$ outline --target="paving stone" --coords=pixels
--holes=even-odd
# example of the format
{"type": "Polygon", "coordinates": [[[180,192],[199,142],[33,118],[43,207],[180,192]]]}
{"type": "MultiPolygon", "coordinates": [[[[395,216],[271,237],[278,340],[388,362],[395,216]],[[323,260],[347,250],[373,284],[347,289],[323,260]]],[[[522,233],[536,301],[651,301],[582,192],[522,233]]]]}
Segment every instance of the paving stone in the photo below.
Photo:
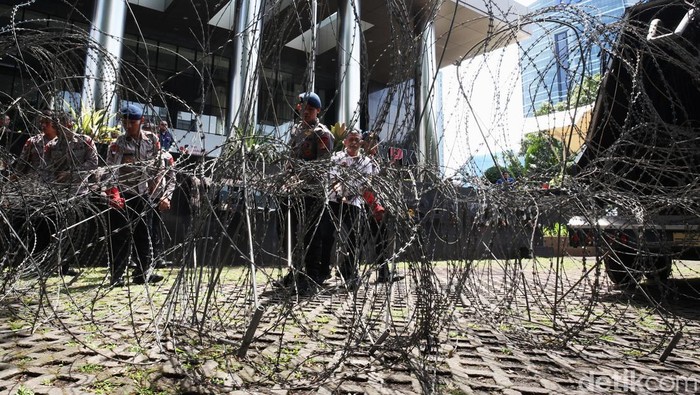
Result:
{"type": "Polygon", "coordinates": [[[543,387],[551,391],[553,391],[561,393],[563,392],[561,386],[559,385],[555,382],[545,378],[539,378],[539,382],[542,386],[543,387]]]}
{"type": "Polygon", "coordinates": [[[551,391],[545,388],[529,386],[525,386],[515,385],[510,388],[523,394],[530,394],[534,395],[543,394],[550,394],[551,391]]]}
{"type": "Polygon", "coordinates": [[[2,364],[2,366],[0,366],[0,381],[5,381],[21,373],[23,371],[22,370],[10,364],[2,364]]]}
{"type": "MultiPolygon", "coordinates": [[[[690,320],[683,341],[664,365],[654,358],[622,358],[625,342],[649,341],[635,335],[633,331],[615,333],[623,341],[602,346],[579,346],[570,348],[530,350],[528,345],[518,345],[482,320],[475,309],[455,311],[455,321],[465,327],[458,340],[444,333],[440,334],[443,343],[426,355],[415,337],[414,321],[405,319],[393,326],[391,336],[369,356],[370,338],[375,339],[385,327],[376,315],[360,318],[354,309],[353,300],[377,310],[384,308],[361,289],[356,298],[350,299],[329,289],[315,298],[303,300],[296,306],[285,305],[293,311],[283,332],[275,309],[288,301],[279,299],[268,306],[256,333],[257,339],[244,359],[236,359],[235,354],[246,327],[245,322],[227,327],[224,334],[212,333],[208,343],[226,349],[216,360],[226,359],[228,366],[202,357],[199,365],[188,373],[221,380],[228,393],[234,388],[245,388],[239,394],[293,394],[358,392],[372,395],[387,394],[422,394],[415,369],[429,359],[426,371],[465,393],[481,394],[550,393],[581,393],[577,379],[591,373],[612,375],[626,368],[648,375],[652,372],[662,373],[693,374],[698,368],[699,353],[692,346],[698,343],[699,325],[690,320]],[[336,369],[329,376],[331,380],[346,377],[344,385],[299,385],[294,376],[316,377],[326,368],[336,369]],[[292,385],[299,389],[272,388],[276,374],[288,381],[280,386],[292,385]],[[372,336],[356,329],[361,322],[372,336]],[[318,318],[321,314],[326,322],[319,329],[318,318]],[[282,355],[272,364],[268,357],[282,355]]],[[[103,320],[105,337],[90,340],[98,347],[111,343],[118,345],[111,350],[99,349],[105,357],[75,343],[74,338],[57,329],[41,334],[12,336],[0,335],[0,355],[11,355],[13,359],[5,358],[0,366],[0,393],[19,378],[13,377],[4,381],[2,376],[14,371],[25,382],[35,386],[35,393],[48,393],[40,383],[53,373],[65,391],[86,392],[83,380],[100,380],[112,374],[121,391],[136,392],[136,388],[126,384],[125,363],[139,362],[156,368],[153,378],[169,389],[186,388],[177,384],[188,381],[178,367],[182,361],[170,361],[165,358],[177,358],[176,348],[196,346],[191,331],[185,336],[170,332],[161,340],[165,350],[161,351],[149,338],[148,325],[152,316],[148,308],[141,308],[143,314],[134,315],[134,323],[117,319],[103,320]],[[106,369],[87,378],[79,376],[78,368],[86,363],[100,364],[106,369]],[[144,352],[131,352],[135,333],[139,335],[144,352]]],[[[396,304],[394,308],[417,309],[413,290],[404,287],[393,290],[405,302],[396,304]]],[[[87,322],[63,313],[64,320],[82,333],[77,337],[83,340],[93,331],[85,331],[87,322]]],[[[588,333],[609,334],[611,329],[606,323],[595,323],[588,333]]],[[[207,394],[206,387],[190,381],[189,388],[207,394]]],[[[241,306],[244,300],[233,298],[225,302],[233,306],[241,306]]],[[[117,300],[124,290],[109,294],[125,307],[126,302],[117,300]]],[[[555,334],[550,328],[532,334],[555,334]]],[[[132,295],[134,302],[144,295],[132,295]]],[[[207,347],[203,356],[215,347],[207,347]]],[[[226,294],[235,296],[238,289],[226,294]]]]}

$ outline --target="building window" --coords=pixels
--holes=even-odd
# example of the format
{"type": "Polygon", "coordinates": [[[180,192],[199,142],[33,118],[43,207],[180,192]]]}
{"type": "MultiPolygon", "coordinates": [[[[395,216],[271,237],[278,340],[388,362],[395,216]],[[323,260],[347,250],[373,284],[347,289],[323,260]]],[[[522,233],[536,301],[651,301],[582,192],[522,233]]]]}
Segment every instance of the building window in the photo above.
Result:
{"type": "Polygon", "coordinates": [[[569,67],[569,62],[568,57],[569,51],[568,47],[567,32],[564,31],[554,34],[554,44],[556,67],[556,90],[555,95],[558,102],[566,99],[568,88],[568,80],[567,76],[569,67]]]}
{"type": "MultiPolygon", "coordinates": [[[[223,120],[216,116],[203,114],[198,118],[202,128],[202,132],[212,134],[223,135],[223,120]]],[[[198,122],[196,115],[190,112],[184,111],[179,111],[177,115],[176,123],[175,127],[178,129],[185,130],[189,132],[197,132],[198,122]]]]}

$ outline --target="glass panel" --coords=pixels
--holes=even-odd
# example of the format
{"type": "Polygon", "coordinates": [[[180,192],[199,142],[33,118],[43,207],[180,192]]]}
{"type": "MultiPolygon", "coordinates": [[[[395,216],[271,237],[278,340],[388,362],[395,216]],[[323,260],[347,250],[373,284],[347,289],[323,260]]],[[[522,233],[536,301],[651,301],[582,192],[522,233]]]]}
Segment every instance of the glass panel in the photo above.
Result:
{"type": "Polygon", "coordinates": [[[229,59],[221,56],[214,56],[214,60],[212,70],[212,79],[217,80],[223,82],[228,81],[229,77],[229,73],[230,61],[229,59]]]}
{"type": "Polygon", "coordinates": [[[155,67],[157,64],[158,50],[158,46],[159,46],[157,41],[146,39],[146,44],[148,60],[148,63],[151,68],[155,67]]]}
{"type": "Polygon", "coordinates": [[[157,67],[161,70],[167,70],[172,71],[176,70],[177,60],[177,47],[174,45],[166,44],[162,43],[159,48],[158,61],[157,67]]]}
{"type": "Polygon", "coordinates": [[[194,70],[196,66],[193,66],[193,64],[196,60],[196,53],[194,50],[187,48],[179,47],[178,52],[179,56],[177,60],[177,67],[176,65],[178,71],[185,71],[186,74],[194,75],[194,70]]]}
{"type": "Polygon", "coordinates": [[[190,131],[196,130],[194,119],[194,114],[187,112],[179,111],[177,114],[177,118],[175,128],[183,130],[190,131]]]}
{"type": "Polygon", "coordinates": [[[138,42],[135,36],[128,35],[124,37],[123,43],[122,56],[122,60],[129,62],[135,62],[137,56],[138,42]]]}
{"type": "Polygon", "coordinates": [[[556,68],[557,94],[560,100],[564,100],[566,98],[568,87],[567,73],[569,66],[568,53],[569,55],[567,36],[567,32],[562,32],[555,34],[555,46],[556,68]]]}
{"type": "Polygon", "coordinates": [[[81,110],[81,104],[80,106],[81,98],[81,94],[77,92],[62,91],[58,94],[62,101],[62,110],[70,113],[72,109],[72,111],[78,114],[81,110]]]}

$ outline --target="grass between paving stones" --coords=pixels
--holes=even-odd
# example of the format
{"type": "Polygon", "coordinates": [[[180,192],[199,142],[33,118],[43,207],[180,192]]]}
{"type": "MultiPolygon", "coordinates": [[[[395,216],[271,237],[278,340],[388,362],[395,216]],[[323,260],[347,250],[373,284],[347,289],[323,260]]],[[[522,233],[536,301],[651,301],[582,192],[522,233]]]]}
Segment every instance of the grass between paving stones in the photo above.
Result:
{"type": "Polygon", "coordinates": [[[169,393],[167,391],[156,388],[153,383],[158,377],[160,369],[156,367],[147,368],[139,366],[128,367],[125,373],[125,377],[129,379],[133,382],[136,389],[136,394],[141,395],[164,395],[169,393]]]}
{"type": "Polygon", "coordinates": [[[89,374],[93,374],[104,370],[104,367],[100,365],[87,363],[81,366],[77,369],[82,373],[89,374]]]}
{"type": "Polygon", "coordinates": [[[109,379],[104,379],[106,380],[101,380],[94,382],[87,387],[98,395],[108,395],[116,393],[118,385],[109,379]]]}
{"type": "Polygon", "coordinates": [[[17,390],[16,395],[32,395],[36,394],[32,390],[27,388],[22,385],[20,385],[17,390]]]}
{"type": "MultiPolygon", "coordinates": [[[[89,306],[94,310],[92,314],[98,321],[124,309],[123,301],[115,300],[114,296],[122,296],[126,294],[126,288],[113,290],[100,295],[97,287],[89,285],[99,284],[107,274],[105,269],[90,269],[74,283],[68,286],[54,281],[53,286],[64,287],[73,299],[61,299],[63,303],[89,306]]],[[[179,354],[186,370],[197,370],[206,360],[215,360],[219,366],[226,366],[227,371],[239,370],[243,367],[230,357],[233,353],[231,349],[223,345],[215,345],[197,352],[180,350],[179,354]]],[[[298,361],[301,347],[297,347],[292,343],[275,354],[265,355],[260,370],[270,377],[281,371],[301,366],[304,362],[298,361]]],[[[650,329],[657,331],[665,329],[658,322],[653,311],[635,307],[625,306],[626,309],[634,309],[639,315],[639,321],[628,328],[637,332],[650,329]]],[[[250,274],[249,267],[226,267],[222,270],[219,282],[223,284],[235,284],[247,281],[250,274]]],[[[133,378],[128,376],[134,383],[139,394],[158,394],[157,389],[148,385],[154,374],[146,372],[142,373],[134,372],[133,378]]],[[[119,385],[113,381],[104,380],[92,383],[90,389],[96,393],[119,393],[119,385]]],[[[256,280],[261,285],[273,278],[277,278],[284,272],[277,269],[263,268],[256,272],[256,280]]],[[[553,327],[553,322],[547,314],[533,314],[532,328],[536,329],[542,326],[553,327]]],[[[133,286],[129,289],[133,292],[132,301],[143,303],[146,295],[143,286],[133,286]]],[[[581,266],[580,258],[564,258],[561,264],[563,268],[570,268],[580,271],[581,266]]],[[[81,329],[87,332],[86,336],[92,341],[98,334],[99,325],[84,324],[81,329]]],[[[608,309],[600,309],[596,312],[598,319],[609,325],[619,324],[617,320],[605,315],[608,309]]],[[[331,321],[332,315],[322,314],[310,319],[319,326],[327,326],[331,321]]],[[[406,319],[409,311],[405,308],[393,308],[390,313],[394,319],[406,319]]],[[[614,335],[610,334],[610,339],[596,338],[581,339],[590,344],[616,340],[614,335]]],[[[575,306],[565,310],[567,315],[578,316],[585,312],[582,308],[575,306]]],[[[165,293],[150,292],[153,302],[159,304],[163,302],[165,293]]],[[[103,349],[115,348],[115,340],[110,340],[99,344],[103,349]]],[[[642,354],[640,350],[629,350],[625,355],[636,358],[642,354]]],[[[26,327],[26,322],[14,321],[12,326],[19,330],[26,327]]],[[[436,267],[454,266],[454,262],[441,261],[436,263],[436,267]]],[[[535,261],[525,260],[523,266],[544,264],[542,260],[535,261]]],[[[514,330],[510,324],[499,324],[498,329],[504,331],[514,330]]],[[[132,345],[131,351],[139,353],[146,352],[140,345],[132,345]]],[[[495,265],[496,261],[477,261],[476,265],[495,265]]],[[[482,325],[470,322],[467,326],[473,329],[481,329],[482,325]]],[[[220,378],[212,377],[210,383],[219,385],[220,378]]],[[[71,314],[78,314],[82,311],[77,308],[70,308],[71,314]]],[[[171,283],[166,281],[161,287],[166,290],[171,283]]],[[[306,314],[300,311],[299,316],[306,320],[306,314]]],[[[205,276],[213,272],[208,269],[204,269],[205,276]]],[[[156,290],[160,289],[161,285],[149,288],[156,290]]],[[[293,324],[287,324],[287,329],[291,328],[293,324]]],[[[531,325],[526,321],[523,326],[531,325]]],[[[501,350],[502,355],[508,352],[501,350]]],[[[172,281],[173,275],[167,281],[172,281]]],[[[461,391],[458,387],[454,391],[461,391]]]]}

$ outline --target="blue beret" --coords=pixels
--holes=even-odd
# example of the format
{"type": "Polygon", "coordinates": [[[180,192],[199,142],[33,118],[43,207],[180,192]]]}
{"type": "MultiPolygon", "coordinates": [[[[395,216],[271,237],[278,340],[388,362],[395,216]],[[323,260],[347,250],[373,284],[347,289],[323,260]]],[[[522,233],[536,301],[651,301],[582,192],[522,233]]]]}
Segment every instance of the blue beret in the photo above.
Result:
{"type": "Polygon", "coordinates": [[[310,106],[320,109],[322,108],[322,106],[320,98],[316,93],[312,92],[304,92],[299,95],[299,98],[300,102],[304,102],[306,103],[310,106]]]}
{"type": "Polygon", "coordinates": [[[126,117],[130,120],[139,120],[141,119],[143,115],[143,111],[141,107],[134,104],[129,104],[121,109],[120,113],[121,111],[122,116],[126,117]]]}

